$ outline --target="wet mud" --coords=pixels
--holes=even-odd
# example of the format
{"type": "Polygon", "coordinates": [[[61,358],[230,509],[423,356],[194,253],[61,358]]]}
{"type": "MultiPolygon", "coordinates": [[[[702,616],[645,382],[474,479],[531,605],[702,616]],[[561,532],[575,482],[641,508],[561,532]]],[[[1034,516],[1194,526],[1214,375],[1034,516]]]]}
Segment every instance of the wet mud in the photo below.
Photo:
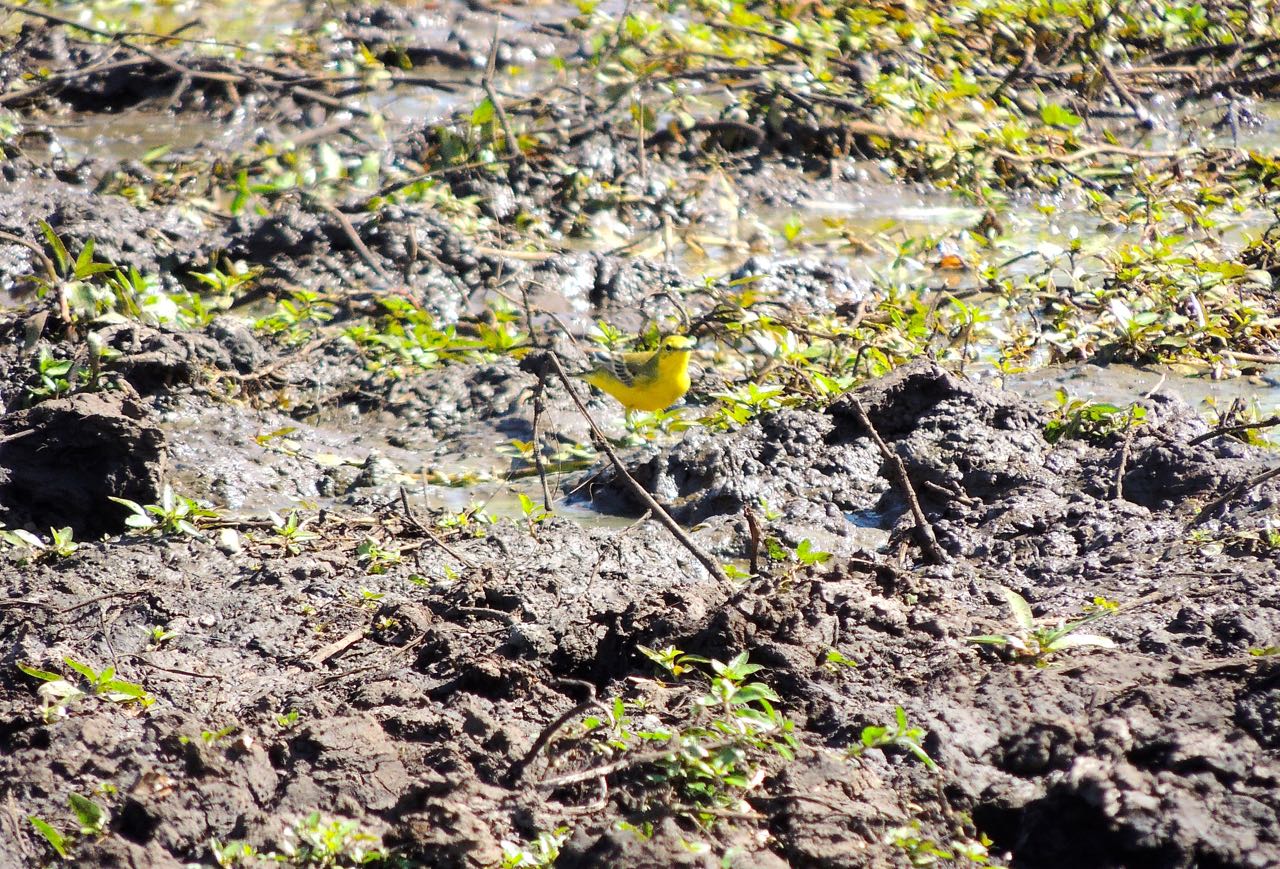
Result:
{"type": "MultiPolygon", "coordinates": [[[[530,257],[509,230],[516,215],[568,230],[597,207],[650,232],[693,213],[694,163],[710,149],[753,180],[759,203],[786,196],[783,180],[836,147],[833,131],[805,125],[706,124],[682,142],[653,136],[643,173],[620,131],[577,115],[562,160],[592,169],[589,181],[533,165],[452,173],[452,195],[480,197],[466,233],[440,204],[408,201],[369,211],[367,189],[322,201],[303,192],[198,228],[182,202],[137,203],[101,185],[139,167],[13,157],[0,190],[0,231],[29,240],[43,220],[75,251],[93,239],[100,261],[135,266],[175,293],[193,290],[190,273],[227,258],[261,270],[261,282],[190,329],[107,313],[68,322],[33,247],[0,239],[0,282],[15,301],[0,317],[0,524],[38,535],[69,526],[79,547],[61,557],[7,546],[0,578],[0,866],[48,866],[52,855],[30,815],[71,832],[76,866],[217,866],[214,841],[280,852],[311,812],[355,822],[386,847],[386,865],[500,867],[512,844],[564,829],[555,866],[923,866],[903,843],[912,835],[952,854],[979,841],[992,863],[1017,867],[1280,866],[1280,654],[1280,572],[1269,518],[1280,503],[1273,453],[1220,434],[1170,389],[1145,395],[1141,427],[1050,442],[1046,405],[921,359],[857,386],[825,405],[768,409],[739,427],[692,426],[641,444],[625,440],[616,404],[582,392],[586,408],[618,442],[624,471],[667,507],[697,549],[753,575],[727,582],[709,573],[595,448],[555,465],[556,447],[591,444],[590,427],[558,379],[541,384],[511,353],[442,350],[438,366],[397,370],[343,330],[401,301],[480,343],[500,299],[539,328],[567,324],[580,338],[556,345],[576,364],[595,318],[629,329],[676,316],[716,337],[712,297],[672,294],[691,279],[671,257],[569,249],[530,257]],[[791,751],[754,748],[754,781],[732,802],[701,813],[659,752],[626,754],[581,725],[625,700],[636,730],[673,728],[706,711],[705,684],[659,671],[643,651],[672,647],[720,663],[746,652],[794,729],[791,751]],[[1031,659],[969,637],[1019,633],[1004,588],[1022,595],[1043,628],[1107,608],[1087,629],[1114,642],[1031,659]],[[502,448],[545,439],[553,510],[486,520],[458,482],[511,479],[537,503],[543,492],[531,459],[502,448]],[[196,533],[143,534],[114,497],[155,506],[169,485],[217,506],[196,533]],[[301,286],[330,304],[329,317],[306,337],[252,326],[253,317],[301,286]],[[866,729],[890,724],[901,710],[931,765],[901,742],[866,746],[866,729]],[[90,795],[110,811],[100,830],[76,834],[68,794],[90,795]],[[67,658],[145,689],[146,704],[71,673],[67,658]],[[71,386],[51,392],[36,367],[39,354],[79,364],[71,386]],[[62,703],[19,666],[67,676],[81,694],[62,703]],[[291,541],[273,521],[299,506],[309,537],[291,541]],[[926,524],[941,556],[928,558],[926,524]]],[[[204,74],[176,93],[172,67],[136,58],[108,73],[70,77],[12,103],[42,114],[117,111],[161,100],[171,112],[247,113],[272,132],[316,129],[328,119],[283,79],[229,96],[223,78],[246,73],[181,48],[171,61],[204,74]]],[[[494,16],[471,4],[427,28],[399,8],[347,11],[320,51],[356,40],[377,56],[472,71],[486,63],[494,16]]],[[[722,279],[753,277],[768,302],[784,312],[854,311],[867,286],[848,261],[757,253],[722,279]]],[[[51,24],[13,36],[0,69],[2,83],[37,65],[72,71],[87,61],[51,24]]],[[[580,51],[567,27],[531,21],[530,6],[499,47],[504,64],[580,51]]],[[[403,160],[440,146],[438,129],[393,128],[382,155],[403,160]]],[[[735,373],[701,360],[686,410],[706,408],[735,373]]]]}

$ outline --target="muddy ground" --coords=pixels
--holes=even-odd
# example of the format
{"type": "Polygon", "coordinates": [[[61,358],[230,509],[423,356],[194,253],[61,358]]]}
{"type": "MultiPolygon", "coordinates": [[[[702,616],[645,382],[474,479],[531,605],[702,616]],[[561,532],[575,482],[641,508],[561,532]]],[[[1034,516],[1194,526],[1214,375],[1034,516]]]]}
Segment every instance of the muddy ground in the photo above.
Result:
{"type": "MultiPolygon", "coordinates": [[[[12,532],[71,528],[78,547],[61,555],[10,542],[0,584],[0,866],[355,865],[362,841],[384,866],[780,866],[1255,867],[1280,865],[1280,568],[1262,520],[1280,507],[1273,453],[1218,433],[1164,381],[1141,398],[1142,426],[1050,442],[1044,403],[920,358],[826,403],[767,410],[739,426],[695,426],[636,445],[609,398],[583,393],[586,408],[617,441],[622,464],[687,530],[691,548],[676,540],[591,443],[589,425],[555,379],[535,425],[536,379],[512,352],[442,354],[438,364],[397,370],[342,331],[397,297],[466,334],[485,335],[501,298],[571,362],[594,318],[631,330],[681,314],[705,325],[715,297],[671,294],[698,281],[673,259],[597,248],[527,255],[514,215],[570,230],[598,211],[651,230],[694,217],[714,191],[701,160],[711,150],[754,209],[859,182],[858,171],[812,176],[814,153],[787,154],[795,139],[764,143],[727,123],[704,141],[651,142],[647,156],[568,98],[542,107],[566,133],[558,162],[593,168],[590,184],[543,161],[457,174],[447,200],[400,201],[367,211],[369,189],[345,190],[331,202],[289,191],[233,216],[179,171],[157,181],[153,163],[60,142],[60,120],[134,111],[217,122],[226,139],[175,143],[174,155],[214,163],[252,142],[316,132],[392,166],[437,148],[441,127],[401,119],[377,140],[329,89],[319,99],[290,73],[249,78],[180,45],[161,63],[83,42],[61,23],[29,19],[7,36],[0,77],[27,129],[7,150],[0,193],[0,269],[13,303],[0,317],[0,522],[12,532]],[[74,291],[37,224],[44,220],[75,255],[92,238],[98,262],[134,267],[172,295],[195,290],[189,273],[233,260],[262,272],[203,322],[181,325],[115,311],[65,317],[59,300],[74,291]],[[723,664],[746,652],[791,730],[735,739],[736,706],[704,700],[713,668],[694,662],[677,678],[641,651],[671,648],[723,664]],[[1086,630],[1114,642],[1034,657],[966,638],[1021,634],[1003,587],[1022,595],[1043,627],[1095,613],[1086,630]],[[195,533],[138,531],[118,501],[163,504],[166,486],[209,506],[195,533]],[[303,335],[258,320],[298,287],[321,293],[330,313],[303,335]],[[550,516],[530,458],[503,449],[541,438],[548,446],[550,516]],[[40,354],[79,362],[81,376],[62,391],[41,380],[40,354]],[[298,847],[323,824],[353,822],[329,853],[298,847]],[[900,708],[914,735],[868,747],[869,728],[892,725],[900,708]],[[75,793],[105,812],[88,822],[68,807],[75,793]],[[292,539],[277,526],[293,508],[307,534],[292,539]],[[739,764],[712,774],[689,758],[739,764]],[[712,576],[693,548],[732,573],[712,576]],[[57,830],[65,857],[31,819],[57,830]],[[31,84],[36,67],[64,76],[31,84]],[[506,484],[532,498],[522,512],[506,484]]],[[[475,101],[496,15],[482,4],[447,4],[426,24],[400,8],[348,8],[314,48],[336,58],[352,44],[423,67],[475,101]]],[[[761,290],[786,310],[852,316],[867,283],[847,261],[762,252],[723,279],[764,274],[761,290]]],[[[506,10],[500,62],[529,64],[588,51],[562,11],[537,4],[506,10]]],[[[688,404],[708,407],[733,374],[705,331],[688,404]]]]}

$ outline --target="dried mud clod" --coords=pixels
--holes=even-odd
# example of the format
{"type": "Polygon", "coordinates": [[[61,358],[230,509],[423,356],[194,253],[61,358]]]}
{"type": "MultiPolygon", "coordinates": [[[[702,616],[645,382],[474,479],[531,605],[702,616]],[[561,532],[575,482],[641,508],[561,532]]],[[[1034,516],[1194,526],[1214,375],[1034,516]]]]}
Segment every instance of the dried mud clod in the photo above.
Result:
{"type": "Polygon", "coordinates": [[[112,394],[80,394],[64,400],[52,400],[0,418],[4,440],[0,444],[0,507],[4,512],[3,522],[10,527],[72,527],[79,537],[118,533],[124,528],[123,515],[109,507],[111,495],[145,503],[155,503],[160,492],[166,452],[164,434],[146,422],[141,408],[134,401],[112,394]]]}

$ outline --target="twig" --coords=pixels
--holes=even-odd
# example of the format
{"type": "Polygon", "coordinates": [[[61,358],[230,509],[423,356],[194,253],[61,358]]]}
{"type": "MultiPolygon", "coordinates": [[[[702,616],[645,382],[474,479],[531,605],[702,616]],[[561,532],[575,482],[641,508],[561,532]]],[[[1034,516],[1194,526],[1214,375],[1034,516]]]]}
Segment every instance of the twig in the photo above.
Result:
{"type": "Polygon", "coordinates": [[[758,575],[760,555],[762,540],[762,534],[758,518],[749,505],[744,508],[743,513],[748,527],[749,537],[749,571],[753,576],[758,575]]]}
{"type": "Polygon", "coordinates": [[[494,85],[501,19],[495,19],[494,32],[491,44],[485,73],[482,79],[482,85],[497,117],[505,138],[508,154],[517,162],[524,163],[524,156],[514,135],[501,100],[494,85]]]}
{"type": "Polygon", "coordinates": [[[476,570],[476,564],[455,550],[435,534],[429,527],[417,520],[413,514],[408,502],[406,489],[402,486],[400,490],[400,498],[405,517],[413,526],[417,530],[422,533],[437,546],[468,568],[476,570]]]}
{"type": "Polygon", "coordinates": [[[889,448],[875,428],[860,401],[850,395],[850,406],[859,422],[869,433],[884,459],[892,469],[895,480],[908,504],[914,518],[917,541],[930,562],[936,564],[949,564],[950,559],[938,543],[934,530],[925,515],[909,478],[905,465],[900,457],[889,448]]]}
{"type": "Polygon", "coordinates": [[[64,608],[57,611],[57,615],[63,615],[83,608],[99,602],[105,600],[118,597],[133,597],[146,595],[149,592],[141,590],[131,590],[107,593],[93,597],[79,603],[64,608]]]}
{"type": "Polygon", "coordinates": [[[26,429],[0,437],[0,445],[21,439],[36,433],[37,429],[26,429]]]}
{"type": "Polygon", "coordinates": [[[383,269],[365,243],[348,217],[334,206],[308,194],[308,199],[335,219],[363,261],[374,271],[377,276],[388,283],[393,283],[394,279],[383,269]]]}
{"type": "Polygon", "coordinates": [[[318,666],[353,646],[365,638],[366,630],[363,626],[350,632],[341,638],[325,646],[307,658],[309,662],[318,666]]]}
{"type": "Polygon", "coordinates": [[[1137,429],[1131,426],[1126,433],[1121,449],[1119,463],[1113,485],[1112,500],[1119,500],[1123,498],[1123,484],[1130,455],[1131,446],[1137,429]]]}
{"type": "Polygon", "coordinates": [[[602,706],[595,693],[595,686],[588,682],[574,679],[562,679],[561,682],[572,684],[584,688],[588,695],[587,699],[574,706],[558,717],[544,728],[532,746],[520,760],[512,766],[507,775],[507,784],[512,787],[520,781],[526,769],[559,729],[572,718],[595,706],[602,706]]]}
{"type": "Polygon", "coordinates": [[[1192,527],[1205,521],[1215,511],[1222,506],[1258,486],[1272,479],[1280,476],[1280,465],[1238,485],[1230,490],[1225,494],[1211,502],[1202,509],[1191,522],[1192,527]]]}
{"type": "Polygon", "coordinates": [[[176,675],[194,678],[218,681],[223,681],[223,677],[215,674],[207,674],[159,665],[142,655],[132,654],[123,655],[123,659],[138,661],[143,665],[155,670],[176,675]]]}
{"type": "Polygon", "coordinates": [[[544,412],[544,397],[546,382],[540,378],[534,387],[533,398],[533,421],[532,428],[534,461],[543,492],[544,508],[548,511],[552,510],[552,496],[548,483],[545,462],[542,452],[542,416],[544,412]]]}
{"type": "MultiPolygon", "coordinates": [[[[627,755],[610,763],[538,782],[536,787],[552,789],[610,775],[623,769],[657,761],[675,755],[680,751],[677,747],[627,755]]],[[[703,749],[712,752],[733,742],[733,740],[722,739],[703,745],[703,749]]]]}
{"type": "Polygon", "coordinates": [[[1218,427],[1210,431],[1195,437],[1188,442],[1188,446],[1194,446],[1204,442],[1221,436],[1243,432],[1255,429],[1267,428],[1280,425],[1280,415],[1274,415],[1261,421],[1218,427]]]}
{"type": "Polygon", "coordinates": [[[733,586],[721,566],[708,555],[693,541],[660,503],[628,472],[577,393],[557,354],[552,351],[539,351],[528,355],[522,365],[525,369],[543,376],[548,365],[562,382],[580,413],[587,422],[596,441],[632,494],[644,504],[654,515],[714,578],[726,585],[733,586]]]}

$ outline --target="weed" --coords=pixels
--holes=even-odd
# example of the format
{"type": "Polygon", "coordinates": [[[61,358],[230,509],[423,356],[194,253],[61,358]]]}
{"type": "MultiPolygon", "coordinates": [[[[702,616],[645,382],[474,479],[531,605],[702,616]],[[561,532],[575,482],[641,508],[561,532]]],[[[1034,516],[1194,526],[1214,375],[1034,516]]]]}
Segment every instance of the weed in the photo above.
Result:
{"type": "Polygon", "coordinates": [[[162,626],[153,626],[148,629],[147,634],[149,643],[153,646],[159,646],[178,636],[177,632],[168,629],[162,626]]]}
{"type": "Polygon", "coordinates": [[[555,865],[561,848],[568,839],[570,830],[566,827],[559,827],[552,831],[540,831],[532,842],[518,843],[504,840],[501,844],[503,855],[500,869],[547,869],[555,865]]]}
{"type": "Polygon", "coordinates": [[[707,822],[713,817],[698,810],[738,805],[742,795],[759,786],[764,777],[763,765],[770,756],[789,761],[797,744],[789,721],[773,706],[779,699],[767,685],[750,679],[762,666],[749,663],[745,652],[725,663],[689,655],[671,646],[659,651],[640,646],[640,651],[670,676],[678,679],[696,674],[703,678],[702,693],[694,695],[692,719],[667,726],[653,725],[637,728],[631,716],[644,712],[642,705],[615,697],[607,716],[588,716],[583,722],[584,733],[595,738],[600,751],[615,754],[662,747],[651,762],[650,784],[671,788],[690,802],[689,813],[707,822]]]}
{"type": "Polygon", "coordinates": [[[869,749],[875,748],[896,747],[905,750],[922,762],[929,770],[936,771],[938,767],[922,746],[926,733],[923,729],[910,726],[906,712],[900,705],[895,710],[895,719],[893,724],[885,726],[865,726],[860,734],[860,744],[851,750],[851,754],[858,755],[869,749]]]}
{"type": "Polygon", "coordinates": [[[0,529],[0,539],[11,547],[29,551],[32,558],[37,560],[45,558],[65,558],[74,554],[80,546],[74,539],[73,529],[69,527],[59,529],[51,528],[49,542],[45,541],[37,535],[22,529],[0,529]]]}
{"type": "Polygon", "coordinates": [[[66,716],[68,707],[85,697],[96,696],[108,702],[120,704],[137,703],[144,709],[149,707],[156,701],[140,685],[116,678],[114,668],[108,667],[101,671],[96,671],[91,667],[67,656],[62,662],[82,679],[77,683],[58,673],[36,668],[20,662],[16,665],[21,672],[42,682],[38,692],[42,701],[42,713],[45,721],[50,722],[66,716]]]}
{"type": "Polygon", "coordinates": [[[104,835],[110,819],[110,812],[104,807],[79,793],[71,792],[68,797],[69,806],[77,824],[77,832],[64,834],[48,822],[36,815],[28,815],[28,820],[36,831],[61,859],[69,859],[71,850],[79,838],[104,835]]]}
{"type": "Polygon", "coordinates": [[[291,510],[286,519],[273,511],[268,511],[268,517],[279,543],[285,551],[291,555],[298,555],[302,550],[303,544],[319,538],[319,535],[306,529],[306,525],[311,520],[299,520],[298,510],[291,510]]]}
{"type": "Polygon", "coordinates": [[[203,536],[196,525],[203,520],[220,518],[217,512],[202,505],[194,499],[175,495],[170,485],[163,486],[160,504],[141,505],[131,500],[110,496],[111,500],[129,509],[132,514],[125,519],[126,525],[137,530],[162,534],[184,534],[194,536],[203,536]]]}
{"type": "Polygon", "coordinates": [[[1064,650],[1091,646],[1108,649],[1116,648],[1114,641],[1104,636],[1079,632],[1081,628],[1116,611],[1116,603],[1097,597],[1084,617],[1070,623],[1060,618],[1055,627],[1038,626],[1029,604],[1021,595],[1011,589],[1002,586],[1001,591],[1007,602],[1015,623],[1014,630],[1004,634],[969,636],[966,641],[976,644],[997,646],[1011,650],[1016,658],[1030,660],[1038,666],[1045,665],[1049,656],[1064,650]]]}
{"type": "Polygon", "coordinates": [[[1053,444],[1063,439],[1081,439],[1097,442],[1116,434],[1124,432],[1144,421],[1146,414],[1145,409],[1135,403],[1124,408],[1106,403],[1092,403],[1069,397],[1065,390],[1059,389],[1055,395],[1055,407],[1052,415],[1044,430],[1046,440],[1053,444]]]}
{"type": "Polygon", "coordinates": [[[384,574],[392,566],[401,562],[401,555],[399,550],[381,543],[376,538],[368,537],[357,546],[357,559],[365,565],[366,574],[375,575],[384,574]]]}
{"type": "Polygon", "coordinates": [[[945,863],[950,864],[992,866],[988,849],[992,842],[983,835],[976,840],[954,839],[944,845],[924,836],[921,831],[919,821],[914,821],[909,825],[895,827],[886,832],[883,842],[903,851],[908,864],[913,867],[928,867],[945,863]]]}
{"type": "Polygon", "coordinates": [[[362,830],[356,822],[327,817],[318,811],[294,823],[285,833],[278,851],[262,851],[249,843],[241,841],[222,842],[215,838],[209,844],[214,861],[221,867],[252,866],[265,862],[294,867],[340,867],[367,865],[396,866],[396,861],[382,845],[380,837],[362,830]]]}

